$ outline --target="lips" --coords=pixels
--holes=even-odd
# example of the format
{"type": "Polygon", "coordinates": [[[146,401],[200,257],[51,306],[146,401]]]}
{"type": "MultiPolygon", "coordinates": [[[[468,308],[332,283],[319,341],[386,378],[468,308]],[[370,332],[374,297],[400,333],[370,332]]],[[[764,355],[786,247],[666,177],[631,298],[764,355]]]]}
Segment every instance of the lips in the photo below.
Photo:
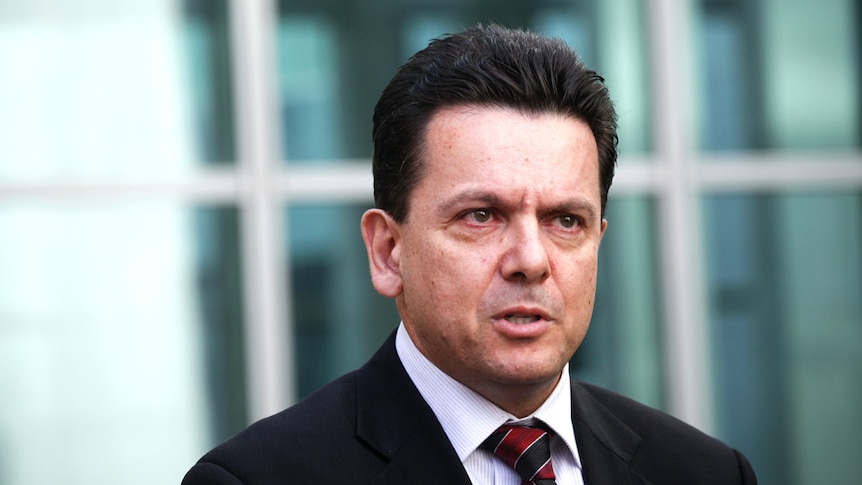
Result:
{"type": "Polygon", "coordinates": [[[533,306],[521,306],[517,307],[511,307],[498,313],[493,319],[494,327],[499,334],[507,339],[522,341],[526,340],[531,341],[544,335],[555,325],[553,319],[545,312],[541,308],[533,306]]]}

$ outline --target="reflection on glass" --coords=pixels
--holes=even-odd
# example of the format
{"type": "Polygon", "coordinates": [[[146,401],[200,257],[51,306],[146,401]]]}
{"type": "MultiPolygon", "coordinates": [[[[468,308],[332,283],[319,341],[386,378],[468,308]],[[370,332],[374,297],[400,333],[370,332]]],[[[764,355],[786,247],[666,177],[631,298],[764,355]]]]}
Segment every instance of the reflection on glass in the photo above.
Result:
{"type": "Polygon", "coordinates": [[[208,447],[244,422],[243,409],[235,409],[244,394],[238,357],[224,351],[235,343],[212,344],[236,334],[241,323],[234,308],[237,298],[235,236],[230,234],[236,218],[231,210],[202,209],[195,212],[169,203],[116,203],[110,208],[90,203],[3,204],[0,208],[0,373],[0,483],[11,485],[62,483],[89,485],[113,476],[128,484],[174,483],[208,447]],[[214,361],[224,363],[217,376],[206,376],[214,361]]]}
{"type": "Polygon", "coordinates": [[[183,0],[186,55],[184,58],[187,90],[192,104],[194,135],[197,156],[202,164],[220,165],[233,164],[235,160],[233,104],[231,63],[226,0],[183,0]]]}
{"type": "Polygon", "coordinates": [[[756,465],[761,483],[854,484],[862,474],[859,434],[862,427],[862,314],[862,194],[837,192],[750,196],[717,196],[706,199],[704,207],[708,264],[708,277],[719,434],[742,450],[756,465]]]}
{"type": "Polygon", "coordinates": [[[512,27],[529,28],[562,38],[577,50],[588,64],[607,77],[620,113],[620,132],[623,149],[630,152],[647,150],[649,144],[643,7],[641,0],[613,0],[574,2],[563,0],[537,3],[508,0],[489,3],[475,0],[438,5],[405,4],[396,0],[381,0],[333,4],[314,0],[281,0],[279,4],[278,40],[284,150],[290,163],[320,163],[334,159],[368,159],[371,155],[371,115],[378,96],[397,68],[415,51],[426,46],[431,39],[477,23],[497,22],[512,27]]]}
{"type": "Polygon", "coordinates": [[[176,0],[65,1],[31,0],[1,6],[0,62],[3,66],[0,91],[0,178],[26,180],[63,177],[166,176],[193,171],[202,161],[225,160],[232,158],[229,112],[230,98],[225,82],[227,44],[224,34],[224,2],[186,2],[188,19],[176,0]]]}
{"type": "Polygon", "coordinates": [[[859,41],[858,4],[848,0],[826,0],[815,2],[800,2],[732,0],[728,1],[700,0],[698,24],[701,51],[698,68],[702,82],[700,124],[700,146],[708,150],[728,150],[770,148],[802,149],[847,148],[859,146],[862,132],[862,103],[860,99],[859,41]]]}
{"type": "Polygon", "coordinates": [[[243,327],[243,315],[238,210],[234,207],[201,207],[192,212],[193,235],[197,297],[196,303],[200,316],[200,329],[210,418],[208,423],[210,443],[215,444],[224,441],[244,427],[247,423],[245,375],[245,353],[243,327]]]}
{"type": "Polygon", "coordinates": [[[303,397],[338,376],[362,365],[397,326],[400,320],[393,301],[379,295],[371,284],[366,253],[358,224],[366,206],[295,205],[287,212],[295,328],[294,332],[298,396],[303,397]]]}
{"type": "Polygon", "coordinates": [[[285,121],[283,139],[287,142],[283,150],[289,159],[300,160],[313,158],[326,159],[337,158],[343,152],[340,148],[345,135],[338,116],[341,100],[336,88],[338,81],[336,61],[337,57],[335,28],[324,15],[304,15],[281,18],[278,26],[279,70],[291,74],[279,76],[279,89],[281,96],[282,116],[285,121]]]}
{"type": "Polygon", "coordinates": [[[572,360],[571,371],[573,376],[619,392],[646,404],[661,408],[664,403],[664,383],[661,356],[658,300],[655,238],[654,229],[654,205],[651,199],[636,197],[615,198],[610,197],[605,217],[609,223],[601,244],[595,309],[589,332],[583,344],[572,360]]]}

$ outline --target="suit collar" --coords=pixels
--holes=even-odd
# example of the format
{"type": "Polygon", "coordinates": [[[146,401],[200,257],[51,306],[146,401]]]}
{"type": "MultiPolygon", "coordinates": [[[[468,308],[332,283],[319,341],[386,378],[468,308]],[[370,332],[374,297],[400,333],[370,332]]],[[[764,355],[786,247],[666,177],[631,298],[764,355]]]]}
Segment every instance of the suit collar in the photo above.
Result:
{"type": "Polygon", "coordinates": [[[574,425],[576,438],[582,462],[582,469],[585,485],[596,485],[610,483],[617,485],[651,485],[649,481],[640,476],[632,467],[632,460],[641,438],[593,397],[585,386],[578,381],[572,380],[572,420],[574,425]]]}
{"type": "Polygon", "coordinates": [[[432,411],[410,380],[395,352],[394,333],[375,355],[357,375],[356,385],[357,407],[357,436],[389,461],[388,465],[372,483],[376,484],[399,483],[416,483],[416,477],[423,477],[422,483],[471,484],[461,462],[432,411]]]}
{"type": "MultiPolygon", "coordinates": [[[[356,376],[357,415],[357,437],[390,462],[372,482],[377,485],[415,483],[417,477],[423,477],[422,483],[471,484],[466,471],[433,412],[410,380],[396,353],[393,334],[356,376]]],[[[572,420],[582,465],[585,485],[599,485],[610,483],[617,485],[652,485],[632,468],[631,464],[641,438],[600,403],[583,384],[572,380],[572,420]]]]}

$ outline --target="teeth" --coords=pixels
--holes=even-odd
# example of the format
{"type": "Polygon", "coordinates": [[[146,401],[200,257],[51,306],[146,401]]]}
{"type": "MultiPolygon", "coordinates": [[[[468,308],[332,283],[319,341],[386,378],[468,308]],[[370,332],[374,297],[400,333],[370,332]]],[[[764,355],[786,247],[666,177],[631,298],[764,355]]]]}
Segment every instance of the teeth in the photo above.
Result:
{"type": "Polygon", "coordinates": [[[539,320],[541,318],[537,315],[530,315],[510,314],[505,317],[506,320],[512,323],[519,324],[526,324],[534,322],[539,320]]]}

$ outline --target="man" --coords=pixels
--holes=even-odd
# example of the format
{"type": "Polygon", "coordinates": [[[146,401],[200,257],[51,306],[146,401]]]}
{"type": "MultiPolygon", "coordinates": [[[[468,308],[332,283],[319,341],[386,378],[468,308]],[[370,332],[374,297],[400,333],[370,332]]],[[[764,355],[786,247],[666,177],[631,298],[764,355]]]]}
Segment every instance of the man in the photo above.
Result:
{"type": "Polygon", "coordinates": [[[616,159],[616,125],[614,109],[601,77],[584,67],[565,43],[492,25],[438,39],[408,61],[385,89],[374,113],[374,187],[376,207],[366,212],[361,221],[374,286],[382,295],[394,298],[403,323],[366,366],[337,380],[291,408],[255,424],[204,456],[187,474],[184,484],[347,483],[450,484],[755,484],[754,472],[741,454],[673,418],[605,390],[568,379],[568,362],[585,337],[593,308],[599,246],[607,224],[603,217],[616,159]]]}

